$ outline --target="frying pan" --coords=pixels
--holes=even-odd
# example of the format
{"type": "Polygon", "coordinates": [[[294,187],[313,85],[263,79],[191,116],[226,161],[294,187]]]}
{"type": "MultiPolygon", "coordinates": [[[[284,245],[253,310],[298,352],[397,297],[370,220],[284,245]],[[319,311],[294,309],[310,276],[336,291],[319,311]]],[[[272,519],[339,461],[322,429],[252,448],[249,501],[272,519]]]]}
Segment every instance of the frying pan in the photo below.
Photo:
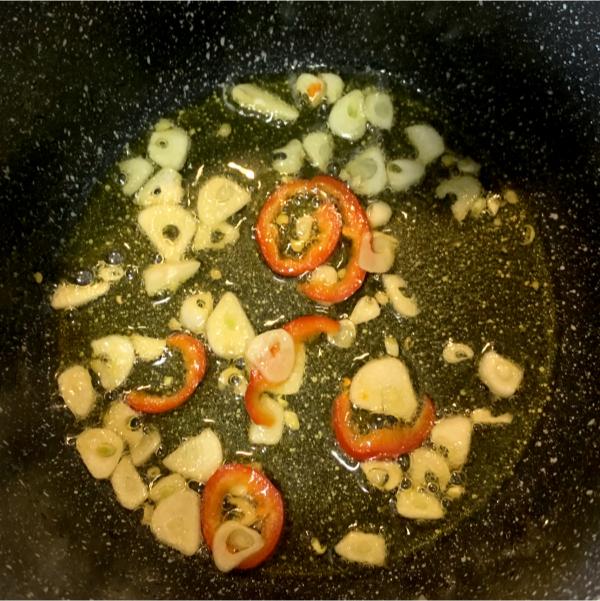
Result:
{"type": "Polygon", "coordinates": [[[0,10],[2,139],[0,143],[2,222],[0,417],[0,594],[4,597],[350,597],[597,597],[600,593],[600,507],[597,283],[600,171],[600,51],[600,11],[594,3],[256,4],[3,4],[0,10]],[[528,192],[540,216],[538,227],[550,268],[558,313],[558,346],[552,397],[518,466],[485,508],[390,571],[354,570],[335,575],[260,570],[251,574],[220,576],[200,562],[183,560],[166,549],[141,541],[139,522],[116,510],[112,499],[96,494],[64,441],[72,420],[60,407],[55,391],[56,321],[47,303],[49,284],[59,276],[61,249],[76,226],[93,185],[117,159],[122,147],[163,114],[194,102],[221,81],[260,72],[282,72],[317,64],[346,71],[386,70],[451,116],[466,149],[486,164],[500,165],[499,178],[528,192]],[[45,275],[41,286],[32,279],[37,270],[45,275]]]}

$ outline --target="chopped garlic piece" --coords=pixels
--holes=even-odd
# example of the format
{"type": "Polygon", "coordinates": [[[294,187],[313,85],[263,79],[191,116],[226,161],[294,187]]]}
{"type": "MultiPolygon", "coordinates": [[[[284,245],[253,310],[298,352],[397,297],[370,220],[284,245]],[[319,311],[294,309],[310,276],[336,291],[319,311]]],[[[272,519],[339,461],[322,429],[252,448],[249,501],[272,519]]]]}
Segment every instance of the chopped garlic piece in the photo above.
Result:
{"type": "Polygon", "coordinates": [[[72,413],[79,418],[85,418],[91,411],[96,401],[97,396],[92,384],[91,378],[88,370],[84,367],[80,365],[72,365],[61,373],[58,377],[58,382],[59,392],[65,403],[72,413]]]}
{"type": "Polygon", "coordinates": [[[360,464],[361,469],[365,475],[370,484],[381,490],[390,491],[396,488],[400,485],[402,478],[402,471],[400,467],[397,463],[390,461],[384,461],[370,460],[360,464]]]}
{"type": "Polygon", "coordinates": [[[345,559],[349,561],[375,566],[384,566],[387,552],[385,541],[382,535],[367,533],[356,530],[348,533],[335,547],[336,553],[345,559]]]}
{"type": "Polygon", "coordinates": [[[520,385],[523,377],[523,368],[511,360],[491,350],[484,353],[479,362],[478,373],[481,380],[490,390],[493,394],[499,397],[504,398],[510,397],[516,392],[520,385]]]}
{"type": "Polygon", "coordinates": [[[351,314],[349,320],[356,325],[367,322],[376,318],[380,315],[381,310],[379,305],[373,297],[367,296],[363,296],[357,301],[351,314]]]}
{"type": "Polygon", "coordinates": [[[498,416],[493,416],[490,410],[486,408],[479,408],[473,410],[470,415],[472,422],[478,424],[510,424],[513,420],[513,415],[509,413],[505,413],[498,416]]]}
{"type": "Polygon", "coordinates": [[[442,355],[444,360],[448,363],[455,364],[473,358],[474,354],[473,350],[468,345],[461,343],[456,343],[450,340],[444,347],[442,355]]]}
{"type": "Polygon", "coordinates": [[[295,431],[299,430],[300,424],[298,416],[296,412],[287,409],[284,413],[284,423],[290,430],[295,431]]]}
{"type": "Polygon", "coordinates": [[[399,357],[399,345],[397,340],[394,336],[386,335],[384,339],[384,344],[386,352],[389,356],[395,357],[399,357]]]}

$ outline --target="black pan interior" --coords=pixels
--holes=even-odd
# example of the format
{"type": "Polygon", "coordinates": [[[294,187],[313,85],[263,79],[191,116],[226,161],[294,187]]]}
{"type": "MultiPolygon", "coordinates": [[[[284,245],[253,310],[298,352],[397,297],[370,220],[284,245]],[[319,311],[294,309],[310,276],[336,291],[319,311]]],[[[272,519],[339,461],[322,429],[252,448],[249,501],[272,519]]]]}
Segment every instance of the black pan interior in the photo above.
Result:
{"type": "Polygon", "coordinates": [[[0,113],[4,127],[0,149],[3,219],[1,280],[0,461],[4,509],[0,514],[0,594],[6,597],[416,597],[595,597],[600,593],[599,562],[598,388],[597,384],[598,312],[597,298],[600,155],[599,10],[592,4],[337,4],[235,4],[188,5],[3,4],[0,28],[2,51],[0,113]],[[63,440],[72,422],[60,407],[54,388],[55,321],[46,300],[60,263],[61,248],[76,225],[92,186],[116,160],[122,146],[164,113],[192,102],[220,81],[256,72],[280,72],[317,64],[350,71],[387,69],[449,113],[466,147],[481,159],[503,167],[500,178],[530,191],[542,216],[539,224],[553,278],[560,338],[552,398],[521,464],[487,509],[392,572],[351,571],[333,579],[270,576],[267,572],[222,578],[155,545],[139,544],[139,527],[92,491],[94,484],[71,459],[63,440]],[[32,278],[37,270],[46,278],[40,287],[32,278]]]}

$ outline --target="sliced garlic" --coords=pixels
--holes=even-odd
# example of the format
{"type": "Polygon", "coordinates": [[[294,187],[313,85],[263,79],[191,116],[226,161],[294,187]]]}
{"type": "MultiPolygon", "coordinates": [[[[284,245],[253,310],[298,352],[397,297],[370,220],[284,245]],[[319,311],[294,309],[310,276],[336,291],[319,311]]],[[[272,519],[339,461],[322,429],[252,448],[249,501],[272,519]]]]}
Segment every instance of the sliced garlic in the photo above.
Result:
{"type": "Polygon", "coordinates": [[[459,498],[466,492],[464,487],[459,485],[451,485],[446,491],[446,495],[450,500],[455,500],[459,498]]]}
{"type": "Polygon", "coordinates": [[[227,222],[223,222],[212,226],[205,225],[204,223],[199,223],[197,228],[195,237],[193,243],[193,250],[197,251],[202,250],[220,250],[229,245],[235,244],[238,240],[240,236],[238,227],[232,225],[227,222]]]}
{"type": "Polygon", "coordinates": [[[136,204],[145,207],[153,205],[161,205],[180,204],[184,196],[184,192],[181,175],[175,170],[168,168],[164,168],[159,171],[140,188],[136,196],[136,204]]]}
{"type": "Polygon", "coordinates": [[[429,448],[421,447],[410,452],[410,466],[408,475],[414,488],[423,487],[428,483],[428,474],[432,475],[437,481],[441,490],[444,491],[448,486],[451,476],[449,465],[445,458],[440,454],[429,448]]]}
{"type": "Polygon", "coordinates": [[[340,320],[340,329],[336,334],[328,335],[328,341],[339,348],[345,349],[349,348],[353,345],[356,338],[356,325],[349,319],[340,320]]]}
{"type": "Polygon", "coordinates": [[[197,200],[197,210],[198,216],[202,223],[208,226],[214,226],[220,224],[236,213],[249,203],[251,198],[250,193],[244,188],[231,179],[221,176],[216,176],[209,179],[199,190],[197,200]]]}
{"type": "Polygon", "coordinates": [[[162,500],[175,493],[186,489],[186,481],[180,474],[174,473],[160,478],[151,484],[149,492],[149,499],[155,503],[158,503],[162,500]]]}
{"type": "Polygon", "coordinates": [[[267,381],[276,384],[282,383],[291,375],[295,361],[295,347],[294,338],[285,330],[280,328],[261,333],[251,340],[245,352],[245,358],[250,366],[257,369],[267,381]]]}
{"type": "Polygon", "coordinates": [[[412,489],[399,490],[396,499],[396,508],[398,513],[402,516],[409,519],[426,520],[434,520],[443,518],[445,513],[443,506],[435,496],[422,490],[416,490],[412,489]]]}
{"type": "Polygon", "coordinates": [[[93,477],[97,479],[105,479],[110,477],[117,465],[123,452],[123,442],[121,438],[111,430],[102,428],[93,428],[85,430],[77,436],[76,443],[76,448],[80,455],[86,467],[93,477]]]}
{"type": "Polygon", "coordinates": [[[219,302],[209,317],[206,324],[206,334],[210,347],[216,355],[223,358],[232,359],[243,356],[248,344],[255,336],[254,330],[238,298],[232,292],[226,292],[221,298],[219,302]]]}
{"type": "Polygon", "coordinates": [[[454,194],[456,198],[451,207],[454,218],[462,222],[466,217],[477,199],[481,197],[483,190],[479,181],[470,175],[460,175],[441,182],[437,187],[435,191],[436,196],[441,199],[450,194],[454,194]]]}
{"type": "Polygon", "coordinates": [[[310,277],[311,281],[316,280],[321,282],[326,285],[331,285],[335,284],[338,280],[338,275],[337,271],[334,266],[329,265],[325,264],[319,266],[312,271],[310,277]]]}
{"type": "Polygon", "coordinates": [[[182,257],[194,236],[196,229],[196,222],[192,214],[179,205],[159,205],[149,207],[139,212],[137,220],[139,226],[149,239],[161,256],[167,261],[177,261],[182,257]]]}
{"type": "Polygon", "coordinates": [[[289,410],[284,410],[284,423],[286,427],[293,431],[297,431],[300,427],[300,423],[299,418],[296,412],[289,410]]]}
{"type": "Polygon", "coordinates": [[[140,441],[134,446],[130,448],[130,454],[133,465],[138,466],[142,465],[151,459],[159,448],[161,443],[161,437],[159,431],[152,427],[148,432],[144,433],[140,441]]]}
{"type": "Polygon", "coordinates": [[[410,159],[396,159],[388,163],[386,168],[388,181],[391,188],[395,191],[406,191],[421,180],[425,173],[425,167],[418,161],[410,159]]]}
{"type": "Polygon", "coordinates": [[[149,296],[155,296],[162,292],[175,292],[179,287],[183,283],[195,275],[200,266],[200,262],[193,260],[166,262],[151,265],[143,271],[143,279],[146,292],[149,296]]]}
{"type": "Polygon", "coordinates": [[[504,357],[492,350],[485,352],[479,361],[478,372],[479,378],[489,389],[493,394],[499,397],[504,398],[510,397],[516,392],[520,385],[523,377],[524,369],[510,359],[504,357]]]}
{"type": "Polygon", "coordinates": [[[367,322],[376,318],[380,315],[381,309],[376,300],[370,296],[362,296],[356,303],[349,318],[352,323],[356,325],[367,322]]]}
{"type": "Polygon", "coordinates": [[[211,292],[199,292],[187,297],[182,304],[179,315],[179,320],[182,326],[195,334],[202,333],[206,327],[206,323],[213,309],[213,298],[211,292]]]}
{"type": "Polygon", "coordinates": [[[472,159],[467,157],[468,158],[460,159],[457,163],[457,167],[460,172],[473,175],[478,177],[481,167],[481,165],[472,159]]]}
{"type": "Polygon", "coordinates": [[[447,460],[451,469],[458,469],[462,467],[467,459],[471,444],[472,428],[471,420],[467,417],[463,416],[451,416],[443,418],[436,423],[433,428],[430,435],[431,442],[437,447],[443,448],[447,450],[447,460]]]}
{"type": "Polygon", "coordinates": [[[381,129],[389,130],[392,126],[394,118],[394,109],[391,97],[386,93],[378,91],[370,91],[365,96],[365,102],[364,109],[366,118],[372,125],[381,129]]]}
{"type": "Polygon", "coordinates": [[[332,136],[326,132],[314,132],[306,135],[303,139],[302,144],[307,157],[310,164],[322,171],[326,171],[333,154],[334,145],[332,136]]]}
{"type": "Polygon", "coordinates": [[[414,317],[420,313],[415,296],[408,297],[401,291],[406,288],[406,282],[400,276],[393,274],[386,274],[382,276],[384,288],[395,311],[399,314],[405,317],[414,317]]]}
{"type": "Polygon", "coordinates": [[[125,273],[124,268],[120,265],[112,265],[108,264],[103,261],[99,261],[96,267],[97,278],[103,282],[113,283],[118,281],[124,277],[125,273]]]}
{"type": "Polygon", "coordinates": [[[390,461],[382,461],[370,460],[360,464],[361,469],[370,484],[376,488],[387,491],[393,490],[400,485],[402,478],[402,471],[400,467],[397,463],[390,461]]]}
{"type": "Polygon", "coordinates": [[[220,525],[215,533],[212,546],[213,559],[217,568],[222,572],[229,572],[239,565],[245,560],[250,557],[263,548],[265,542],[259,532],[234,520],[229,520],[224,522],[220,525]]]}
{"type": "Polygon", "coordinates": [[[298,393],[301,387],[303,381],[306,361],[306,352],[304,344],[298,344],[295,349],[295,362],[291,373],[287,379],[281,383],[269,389],[274,395],[293,395],[298,393]]]}
{"type": "Polygon", "coordinates": [[[384,339],[384,344],[385,350],[387,355],[394,357],[399,357],[399,345],[397,340],[394,336],[387,335],[384,339]]]}
{"type": "Polygon", "coordinates": [[[127,509],[133,510],[143,504],[146,500],[148,496],[148,489],[137,471],[129,456],[122,457],[111,476],[111,482],[118,501],[121,505],[127,509]]]}
{"type": "Polygon", "coordinates": [[[275,445],[279,443],[282,437],[284,428],[284,410],[279,403],[267,395],[263,395],[260,400],[266,407],[269,412],[274,418],[274,424],[271,426],[264,426],[253,423],[250,424],[248,437],[251,444],[258,445],[275,445]]]}
{"type": "Polygon", "coordinates": [[[337,100],[331,110],[328,120],[328,126],[332,133],[340,137],[351,141],[355,141],[361,138],[366,131],[367,121],[364,111],[364,94],[359,90],[354,90],[337,100]]]}
{"type": "Polygon", "coordinates": [[[385,541],[382,535],[367,533],[356,530],[348,533],[337,544],[334,548],[336,553],[348,561],[360,563],[373,566],[384,566],[387,553],[385,541]]]}
{"type": "Polygon", "coordinates": [[[206,428],[198,435],[184,441],[178,448],[163,459],[163,463],[170,471],[178,473],[188,479],[192,479],[201,483],[207,481],[223,462],[223,454],[220,440],[213,430],[206,428]]]}
{"type": "Polygon", "coordinates": [[[121,161],[118,166],[123,175],[125,180],[122,186],[122,191],[125,195],[129,196],[133,194],[146,182],[153,172],[154,168],[151,162],[141,157],[133,157],[133,158],[121,161]]]}
{"type": "Polygon", "coordinates": [[[410,421],[415,415],[417,408],[417,398],[406,365],[399,359],[392,357],[386,357],[371,360],[361,367],[352,379],[349,393],[352,404],[357,407],[373,412],[392,416],[405,421],[410,421]]]}
{"type": "Polygon", "coordinates": [[[513,420],[513,416],[509,413],[505,413],[497,416],[493,416],[490,410],[486,408],[479,408],[473,410],[470,415],[472,422],[476,424],[510,424],[513,420]]]}
{"type": "Polygon", "coordinates": [[[319,77],[308,73],[303,73],[296,79],[295,88],[298,93],[306,97],[309,104],[314,107],[321,103],[325,95],[326,85],[319,77]]]}
{"type": "Polygon", "coordinates": [[[64,309],[72,309],[86,304],[106,294],[110,288],[109,282],[98,282],[87,285],[80,285],[65,283],[59,284],[53,294],[51,300],[51,304],[52,308],[57,310],[64,309]]]}
{"type": "Polygon", "coordinates": [[[302,167],[305,155],[304,149],[301,141],[297,139],[293,139],[284,146],[276,149],[273,152],[274,159],[272,163],[272,167],[281,174],[292,175],[297,173],[302,167]]]}
{"type": "Polygon", "coordinates": [[[371,146],[354,157],[345,167],[340,174],[341,179],[347,181],[352,190],[361,195],[372,196],[383,191],[387,184],[387,176],[386,172],[385,159],[381,149],[376,146],[371,146]]]}
{"type": "Polygon", "coordinates": [[[200,496],[189,488],[185,488],[170,495],[160,501],[153,512],[150,525],[151,530],[156,538],[162,543],[175,549],[188,556],[193,555],[199,549],[201,542],[200,503],[200,496]]]}
{"type": "Polygon", "coordinates": [[[325,92],[325,98],[328,104],[333,104],[342,97],[344,86],[344,82],[337,74],[331,73],[320,73],[319,78],[324,82],[326,87],[325,92]]]}
{"type": "Polygon", "coordinates": [[[231,92],[232,99],[241,107],[266,116],[269,120],[279,120],[285,122],[295,122],[299,115],[298,110],[275,95],[253,84],[239,84],[234,87],[231,92]]]}
{"type": "Polygon", "coordinates": [[[127,378],[135,362],[135,355],[133,347],[128,337],[117,335],[111,335],[92,341],[91,343],[93,358],[90,362],[90,366],[97,374],[104,389],[110,391],[120,386],[127,378]]]}
{"type": "Polygon", "coordinates": [[[130,335],[130,339],[137,357],[143,361],[150,362],[157,360],[163,355],[166,350],[166,339],[162,338],[154,338],[134,333],[130,335]]]}
{"type": "Polygon", "coordinates": [[[176,127],[158,130],[152,133],[147,150],[148,157],[163,168],[170,168],[179,171],[185,164],[191,143],[190,137],[182,128],[176,127]]]}
{"type": "Polygon", "coordinates": [[[450,340],[444,347],[442,354],[443,358],[447,363],[454,364],[473,358],[474,354],[473,350],[468,345],[461,343],[456,343],[450,340]]]}
{"type": "Polygon", "coordinates": [[[362,238],[359,250],[358,263],[361,268],[370,273],[384,273],[390,270],[393,266],[395,259],[395,252],[398,245],[397,239],[387,234],[378,231],[366,233],[362,238]]]}
{"type": "Polygon", "coordinates": [[[103,426],[113,431],[131,447],[135,447],[143,438],[144,434],[142,427],[132,427],[133,420],[139,419],[140,414],[135,411],[124,402],[117,399],[110,404],[103,418],[103,426]]]}
{"type": "Polygon", "coordinates": [[[57,379],[60,394],[69,410],[78,418],[84,418],[88,416],[95,404],[97,396],[92,384],[91,378],[88,370],[84,367],[80,365],[73,365],[61,372],[57,379]]]}
{"type": "Polygon", "coordinates": [[[369,205],[366,210],[368,220],[371,228],[377,228],[385,226],[390,220],[392,216],[392,210],[389,204],[382,201],[377,201],[369,205]]]}
{"type": "Polygon", "coordinates": [[[437,131],[431,126],[427,124],[417,124],[405,128],[405,132],[409,140],[417,151],[417,158],[423,165],[427,165],[439,157],[444,153],[444,143],[443,139],[437,131]]]}

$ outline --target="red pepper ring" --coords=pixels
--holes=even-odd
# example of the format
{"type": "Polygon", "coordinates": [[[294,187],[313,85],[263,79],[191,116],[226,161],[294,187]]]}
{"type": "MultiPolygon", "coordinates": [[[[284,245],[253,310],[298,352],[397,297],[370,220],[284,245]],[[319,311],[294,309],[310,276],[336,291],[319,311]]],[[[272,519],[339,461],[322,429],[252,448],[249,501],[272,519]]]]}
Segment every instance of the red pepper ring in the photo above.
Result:
{"type": "Polygon", "coordinates": [[[394,459],[421,446],[430,433],[435,421],[435,408],[433,402],[428,396],[424,397],[421,411],[413,425],[398,424],[373,430],[365,434],[361,434],[351,420],[352,407],[348,391],[344,390],[334,401],[332,415],[333,427],[337,441],[345,452],[356,460],[361,461],[372,459],[394,459]]]}
{"type": "Polygon", "coordinates": [[[287,201],[303,193],[318,193],[319,189],[313,185],[314,180],[297,180],[280,185],[268,198],[260,211],[256,225],[256,238],[262,255],[269,267],[277,274],[288,277],[298,276],[302,274],[313,270],[326,261],[335,249],[340,237],[342,226],[342,218],[333,202],[326,196],[321,194],[323,201],[313,214],[318,230],[317,236],[299,258],[286,256],[281,253],[279,246],[280,241],[279,230],[276,220],[283,209],[287,201]]]}
{"type": "Polygon", "coordinates": [[[365,211],[357,198],[345,184],[331,176],[317,176],[311,180],[311,184],[336,201],[337,207],[341,214],[343,222],[342,236],[350,240],[351,244],[350,256],[345,267],[345,272],[343,277],[332,285],[316,279],[311,279],[307,282],[300,284],[298,288],[301,293],[315,301],[325,303],[336,303],[347,299],[360,288],[366,276],[366,272],[358,265],[361,243],[364,235],[371,231],[365,211]]]}
{"type": "Polygon", "coordinates": [[[284,506],[281,493],[263,473],[247,465],[235,464],[227,464],[218,469],[208,480],[204,488],[201,505],[201,524],[203,536],[208,546],[212,549],[215,535],[218,529],[224,521],[224,505],[227,495],[234,492],[239,495],[241,490],[243,495],[249,497],[254,506],[256,517],[256,523],[260,525],[260,533],[264,541],[264,546],[237,566],[238,570],[254,568],[268,559],[274,551],[280,538],[284,522],[284,506]]]}
{"type": "Polygon", "coordinates": [[[124,399],[133,409],[147,413],[161,413],[175,409],[184,403],[193,393],[205,375],[207,364],[205,349],[201,341],[187,333],[176,333],[170,335],[166,342],[168,347],[178,349],[182,354],[186,371],[185,380],[181,388],[170,395],[156,395],[140,390],[129,391],[124,399]]]}
{"type": "MultiPolygon", "coordinates": [[[[309,341],[322,333],[333,335],[339,331],[340,325],[338,321],[328,317],[319,315],[307,315],[296,318],[281,327],[293,337],[296,346],[309,341]]],[[[253,422],[262,426],[271,427],[274,423],[275,419],[261,400],[262,394],[268,391],[273,385],[265,379],[258,370],[252,368],[244,399],[247,412],[253,422]]]]}

